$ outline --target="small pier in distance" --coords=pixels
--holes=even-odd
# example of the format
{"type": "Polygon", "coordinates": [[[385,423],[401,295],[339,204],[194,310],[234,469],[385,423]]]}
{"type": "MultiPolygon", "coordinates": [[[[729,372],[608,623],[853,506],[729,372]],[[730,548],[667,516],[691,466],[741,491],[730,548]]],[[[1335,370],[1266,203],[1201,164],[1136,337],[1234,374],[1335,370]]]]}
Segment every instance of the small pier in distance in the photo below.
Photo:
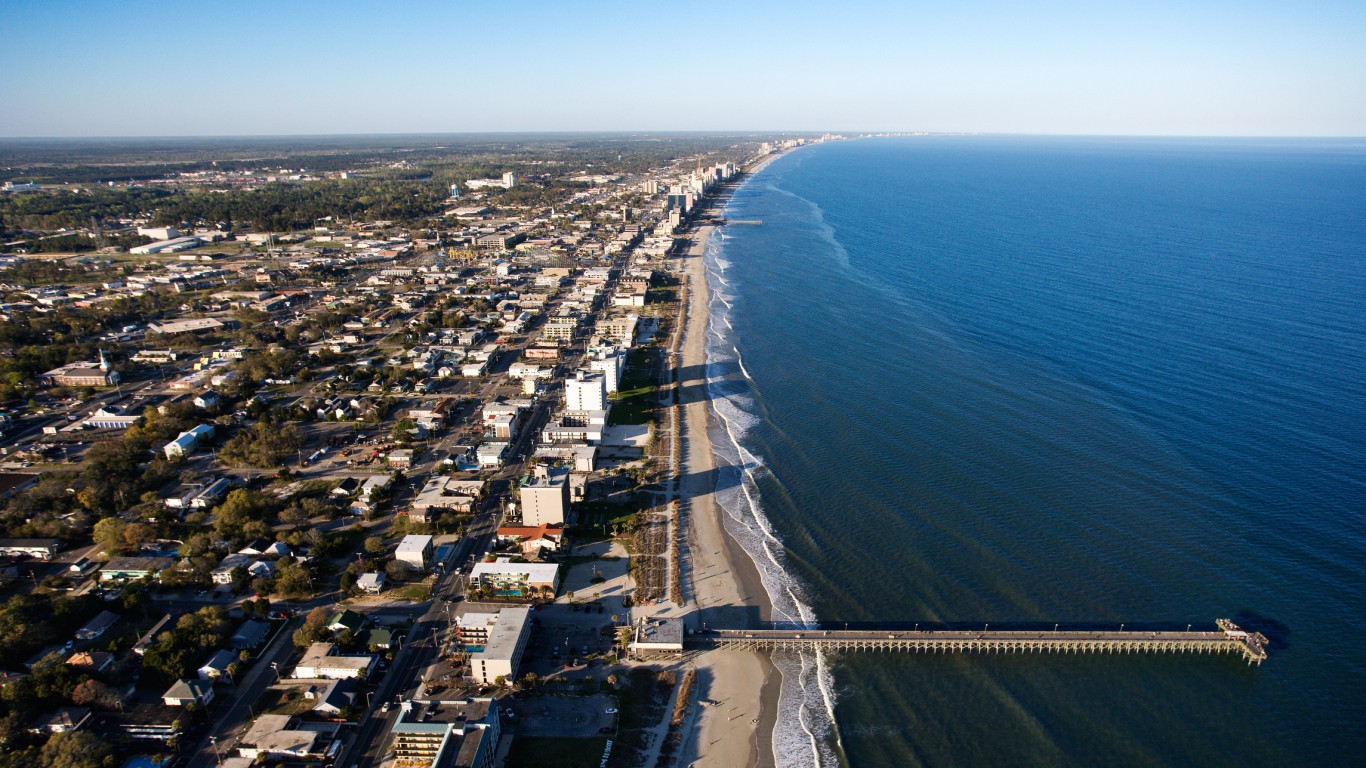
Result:
{"type": "Polygon", "coordinates": [[[1230,620],[1218,619],[1216,631],[1142,631],[1121,629],[1117,631],[989,629],[989,624],[978,630],[936,630],[868,629],[846,630],[796,629],[708,629],[689,636],[689,644],[695,647],[782,651],[819,649],[837,652],[872,651],[935,653],[1049,653],[1070,654],[1093,653],[1159,653],[1240,654],[1251,664],[1259,664],[1267,658],[1267,638],[1260,633],[1244,631],[1230,620]]]}
{"type": "Polygon", "coordinates": [[[759,226],[763,224],[763,220],[727,219],[721,219],[718,224],[733,226],[759,226]]]}

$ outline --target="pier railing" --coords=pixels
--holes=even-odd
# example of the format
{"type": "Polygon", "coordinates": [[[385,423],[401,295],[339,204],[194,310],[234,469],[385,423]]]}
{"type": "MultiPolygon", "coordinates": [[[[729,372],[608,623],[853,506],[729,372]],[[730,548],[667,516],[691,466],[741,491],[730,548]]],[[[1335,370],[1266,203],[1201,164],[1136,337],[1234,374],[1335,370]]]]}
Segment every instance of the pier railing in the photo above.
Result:
{"type": "Polygon", "coordinates": [[[927,653],[1106,653],[1121,654],[1144,653],[1168,653],[1241,654],[1249,664],[1259,664],[1267,658],[1267,639],[1262,634],[1245,632],[1229,620],[1219,619],[1217,631],[1167,631],[1017,630],[920,630],[908,631],[895,629],[823,630],[796,629],[708,630],[694,634],[689,639],[691,646],[776,651],[795,651],[814,649],[842,652],[896,651],[927,653]]]}

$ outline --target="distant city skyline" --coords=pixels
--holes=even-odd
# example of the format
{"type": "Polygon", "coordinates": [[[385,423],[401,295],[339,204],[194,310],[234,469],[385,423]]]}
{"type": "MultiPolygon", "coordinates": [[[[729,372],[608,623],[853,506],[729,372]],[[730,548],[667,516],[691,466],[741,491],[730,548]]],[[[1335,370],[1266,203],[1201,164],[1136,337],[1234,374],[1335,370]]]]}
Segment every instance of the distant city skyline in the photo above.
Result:
{"type": "Polygon", "coordinates": [[[1120,6],[1060,1],[1029,7],[982,1],[924,7],[897,3],[701,2],[660,6],[621,2],[406,3],[390,8],[350,1],[187,5],[139,0],[116,4],[82,0],[17,0],[6,5],[0,40],[9,55],[0,79],[0,136],[179,136],[546,131],[906,131],[1066,134],[1263,136],[1364,136],[1366,120],[1366,3],[1153,2],[1120,6]]]}

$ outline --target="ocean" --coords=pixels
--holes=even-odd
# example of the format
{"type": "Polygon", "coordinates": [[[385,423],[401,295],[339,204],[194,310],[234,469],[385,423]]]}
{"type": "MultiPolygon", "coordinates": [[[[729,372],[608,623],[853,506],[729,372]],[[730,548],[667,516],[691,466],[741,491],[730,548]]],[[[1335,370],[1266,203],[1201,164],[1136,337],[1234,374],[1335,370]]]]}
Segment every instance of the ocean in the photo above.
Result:
{"type": "Polygon", "coordinates": [[[757,562],[780,622],[852,627],[876,621],[964,627],[980,625],[1207,628],[1224,616],[1271,638],[1270,660],[1252,668],[1235,656],[926,656],[902,654],[776,656],[785,677],[774,748],[781,766],[1311,766],[1366,763],[1366,535],[1366,141],[974,137],[905,137],[833,142],[791,151],[749,179],[727,206],[727,217],[763,223],[724,227],[706,252],[712,298],[707,369],[727,526],[757,562]]]}

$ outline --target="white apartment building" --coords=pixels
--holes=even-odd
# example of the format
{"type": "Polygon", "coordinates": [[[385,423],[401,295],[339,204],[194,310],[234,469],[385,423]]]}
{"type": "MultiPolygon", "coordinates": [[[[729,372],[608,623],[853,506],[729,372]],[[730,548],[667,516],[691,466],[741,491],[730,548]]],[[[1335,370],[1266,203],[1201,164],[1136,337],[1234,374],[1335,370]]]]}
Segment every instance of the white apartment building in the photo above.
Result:
{"type": "Polygon", "coordinates": [[[574,377],[565,381],[565,410],[573,412],[601,411],[607,409],[607,388],[605,375],[601,372],[588,372],[578,371],[574,377]]]}

